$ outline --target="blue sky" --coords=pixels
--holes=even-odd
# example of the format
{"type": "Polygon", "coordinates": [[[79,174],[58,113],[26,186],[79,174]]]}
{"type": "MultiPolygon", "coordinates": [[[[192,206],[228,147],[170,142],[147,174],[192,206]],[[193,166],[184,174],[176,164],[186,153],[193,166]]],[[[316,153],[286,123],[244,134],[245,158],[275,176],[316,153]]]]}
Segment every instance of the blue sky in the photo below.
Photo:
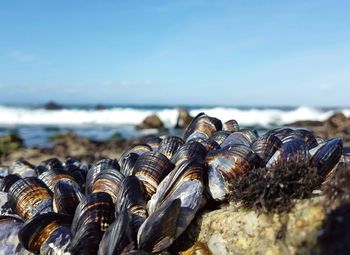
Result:
{"type": "Polygon", "coordinates": [[[299,0],[291,1],[238,1],[166,0],[111,1],[66,0],[54,1],[41,0],[25,1],[12,0],[0,2],[0,103],[42,103],[52,99],[61,103],[168,104],[268,105],[350,106],[350,1],[299,0]]]}

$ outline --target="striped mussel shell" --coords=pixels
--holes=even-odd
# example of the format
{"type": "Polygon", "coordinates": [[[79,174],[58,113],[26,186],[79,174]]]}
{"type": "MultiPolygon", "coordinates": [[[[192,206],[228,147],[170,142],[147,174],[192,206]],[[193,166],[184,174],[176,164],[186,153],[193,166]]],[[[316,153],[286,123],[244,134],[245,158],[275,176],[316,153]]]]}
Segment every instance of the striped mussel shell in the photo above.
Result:
{"type": "Polygon", "coordinates": [[[221,148],[223,148],[227,146],[240,145],[250,146],[251,143],[250,142],[245,135],[238,131],[229,135],[221,144],[221,148]]]}
{"type": "Polygon", "coordinates": [[[221,130],[216,132],[208,139],[213,140],[219,144],[221,147],[221,145],[228,136],[231,135],[231,132],[223,130],[221,130]]]}
{"type": "Polygon", "coordinates": [[[146,192],[143,183],[135,176],[127,176],[123,181],[120,189],[118,195],[118,201],[116,204],[116,216],[125,209],[130,216],[130,225],[133,235],[136,236],[139,228],[143,222],[144,222],[148,215],[147,210],[147,205],[146,192]]]}
{"type": "Polygon", "coordinates": [[[69,158],[65,161],[64,168],[74,179],[79,186],[80,186],[81,190],[85,190],[86,179],[87,171],[87,165],[82,164],[79,160],[73,158],[69,158]]]}
{"type": "Polygon", "coordinates": [[[46,255],[53,254],[57,254],[57,252],[61,252],[63,254],[67,249],[70,243],[71,239],[71,235],[69,227],[71,223],[71,217],[51,212],[47,213],[41,214],[34,217],[25,223],[21,229],[18,234],[21,244],[29,251],[36,254],[41,254],[46,255]]]}
{"type": "Polygon", "coordinates": [[[11,207],[21,218],[27,220],[33,217],[38,214],[52,211],[52,193],[45,184],[41,180],[36,177],[26,177],[17,181],[9,188],[8,193],[8,200],[11,207]]]}
{"type": "Polygon", "coordinates": [[[180,199],[175,199],[165,203],[147,218],[140,228],[137,235],[137,239],[138,249],[148,252],[155,253],[163,251],[171,245],[175,239],[178,219],[180,213],[181,203],[180,199]]]}
{"type": "Polygon", "coordinates": [[[4,192],[8,192],[8,191],[12,185],[16,182],[22,178],[19,175],[15,174],[8,174],[10,175],[5,176],[0,183],[0,191],[4,192]]]}
{"type": "Polygon", "coordinates": [[[173,165],[167,157],[162,154],[158,152],[153,151],[151,152],[147,152],[141,155],[137,160],[134,167],[135,174],[143,183],[145,187],[147,192],[150,196],[154,194],[159,184],[169,172],[173,169],[173,165]]]}
{"type": "Polygon", "coordinates": [[[102,159],[96,163],[88,170],[86,178],[86,189],[85,193],[88,194],[89,194],[92,192],[92,188],[96,178],[100,172],[101,172],[112,169],[119,171],[120,169],[120,167],[117,161],[112,159],[102,159]]]}
{"type": "Polygon", "coordinates": [[[149,213],[152,214],[164,204],[176,199],[180,199],[181,205],[178,222],[177,223],[175,239],[183,233],[193,219],[201,204],[204,187],[203,180],[204,163],[203,159],[193,158],[182,163],[168,174],[161,183],[160,183],[156,192],[152,197],[149,203],[149,213]]]}
{"type": "Polygon", "coordinates": [[[162,143],[162,138],[158,137],[160,136],[154,135],[149,135],[140,140],[141,144],[145,144],[151,147],[152,150],[157,150],[160,145],[161,141],[162,143]]]}
{"type": "Polygon", "coordinates": [[[169,159],[173,158],[172,157],[181,146],[185,143],[184,140],[179,137],[175,136],[166,136],[161,142],[158,148],[158,152],[162,153],[164,155],[169,159]]]}
{"type": "Polygon", "coordinates": [[[143,143],[141,144],[135,144],[128,147],[122,154],[119,160],[119,164],[122,165],[125,160],[129,155],[129,154],[133,153],[139,155],[139,156],[147,152],[149,152],[153,150],[151,146],[147,144],[143,144],[143,143]]]}
{"type": "Polygon", "coordinates": [[[250,147],[257,153],[264,162],[265,165],[275,153],[278,150],[282,147],[282,142],[279,138],[274,135],[263,135],[253,142],[250,147]]]}
{"type": "Polygon", "coordinates": [[[300,164],[301,165],[307,164],[310,158],[310,156],[308,148],[306,143],[304,140],[294,136],[295,135],[287,135],[280,141],[282,141],[282,145],[275,153],[266,164],[267,167],[271,167],[279,162],[292,162],[296,164],[296,165],[300,164]]]}
{"type": "Polygon", "coordinates": [[[77,187],[77,186],[68,181],[64,180],[61,180],[56,183],[54,190],[53,197],[53,210],[58,213],[63,214],[74,216],[75,210],[78,205],[84,198],[84,196],[77,187]]]}
{"type": "Polygon", "coordinates": [[[309,150],[318,146],[318,144],[317,140],[315,136],[311,131],[304,129],[296,129],[289,133],[290,136],[294,136],[301,139],[306,143],[309,150]]]}
{"type": "Polygon", "coordinates": [[[16,174],[22,177],[22,178],[27,177],[36,176],[35,168],[36,167],[27,161],[22,159],[19,160],[15,161],[9,168],[9,173],[12,174],[16,174]]]}
{"type": "Polygon", "coordinates": [[[229,186],[232,181],[237,175],[241,175],[252,169],[256,167],[261,167],[264,165],[263,161],[250,147],[240,144],[241,145],[228,146],[221,149],[208,152],[205,161],[208,167],[208,191],[211,196],[214,200],[221,201],[225,201],[229,192],[229,186]]]}
{"type": "Polygon", "coordinates": [[[232,133],[235,132],[239,131],[240,129],[239,125],[237,121],[233,119],[229,120],[223,123],[223,128],[221,128],[225,131],[228,131],[232,133]]]}
{"type": "Polygon", "coordinates": [[[129,223],[129,216],[127,210],[122,210],[124,211],[119,212],[117,216],[115,221],[111,224],[103,235],[102,239],[99,245],[98,255],[108,255],[121,254],[121,252],[134,248],[132,234],[129,223]]]}
{"type": "Polygon", "coordinates": [[[71,231],[73,238],[70,248],[70,252],[73,254],[97,254],[99,243],[104,233],[108,227],[114,220],[114,207],[112,199],[108,193],[102,192],[98,193],[93,193],[86,196],[79,204],[76,209],[71,227],[71,231]]]}
{"type": "Polygon", "coordinates": [[[136,162],[139,157],[139,154],[134,153],[130,153],[122,159],[121,164],[121,170],[120,170],[123,175],[124,173],[124,176],[128,176],[133,175],[135,174],[134,170],[134,166],[136,162]]]}
{"type": "Polygon", "coordinates": [[[92,186],[92,193],[103,192],[104,192],[108,193],[111,197],[113,201],[114,204],[115,202],[116,204],[118,191],[124,178],[125,178],[123,174],[119,171],[115,169],[109,169],[99,173],[96,177],[96,178],[92,186]]]}
{"type": "Polygon", "coordinates": [[[186,129],[184,135],[184,139],[185,141],[189,141],[193,139],[200,139],[198,138],[205,140],[212,136],[215,132],[222,129],[222,123],[219,119],[212,117],[209,116],[203,113],[199,113],[191,122],[187,128],[186,129]]]}
{"type": "Polygon", "coordinates": [[[283,139],[290,134],[293,130],[294,129],[284,127],[282,128],[278,128],[272,129],[266,132],[265,134],[266,136],[270,135],[274,135],[280,139],[281,140],[283,139]]]}
{"type": "Polygon", "coordinates": [[[61,161],[59,159],[55,158],[51,158],[41,162],[37,167],[36,165],[35,171],[37,176],[38,176],[44,172],[51,169],[63,169],[63,165],[61,161]]]}
{"type": "Polygon", "coordinates": [[[200,158],[204,159],[207,153],[207,149],[200,143],[195,141],[190,141],[181,146],[173,156],[171,159],[171,162],[176,165],[180,164],[184,161],[194,158],[200,158]]]}
{"type": "Polygon", "coordinates": [[[333,138],[326,141],[313,149],[311,149],[315,151],[311,151],[312,156],[309,163],[317,168],[318,172],[321,176],[325,177],[331,173],[340,160],[343,153],[343,142],[342,138],[333,138]]]}
{"type": "Polygon", "coordinates": [[[53,168],[55,169],[50,169],[44,172],[37,177],[44,182],[49,189],[53,192],[55,186],[58,181],[63,180],[73,182],[71,183],[75,185],[78,187],[80,186],[76,183],[74,178],[66,171],[62,168],[53,168]]]}
{"type": "Polygon", "coordinates": [[[20,254],[27,255],[31,254],[25,250],[25,249],[20,242],[18,238],[18,233],[22,227],[23,223],[22,219],[19,216],[15,215],[0,215],[0,250],[2,254],[20,254]]]}

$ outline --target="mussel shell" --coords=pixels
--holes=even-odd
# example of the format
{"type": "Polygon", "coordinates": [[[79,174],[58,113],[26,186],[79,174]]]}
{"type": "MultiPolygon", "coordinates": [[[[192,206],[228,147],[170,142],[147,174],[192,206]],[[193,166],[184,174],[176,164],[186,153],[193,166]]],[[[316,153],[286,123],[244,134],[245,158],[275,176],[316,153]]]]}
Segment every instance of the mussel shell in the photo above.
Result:
{"type": "Polygon", "coordinates": [[[207,153],[207,151],[205,147],[200,143],[195,141],[191,141],[187,143],[186,143],[178,149],[171,159],[172,164],[180,164],[184,161],[195,157],[204,159],[207,153]]]}
{"type": "Polygon", "coordinates": [[[162,140],[159,136],[155,135],[150,135],[145,137],[141,140],[141,144],[145,144],[149,145],[152,149],[153,150],[157,150],[162,140]]]}
{"type": "Polygon", "coordinates": [[[88,170],[86,178],[86,194],[90,194],[92,191],[92,187],[98,174],[101,172],[111,169],[118,170],[119,172],[120,168],[120,167],[117,161],[116,160],[108,159],[102,159],[95,164],[88,170]]]}
{"type": "Polygon", "coordinates": [[[274,135],[280,139],[281,140],[290,134],[293,130],[294,129],[288,128],[278,128],[270,130],[264,134],[267,136],[270,135],[274,135]]]}
{"type": "Polygon", "coordinates": [[[309,155],[308,148],[306,142],[302,139],[298,138],[294,138],[296,137],[292,135],[290,136],[288,135],[281,140],[282,142],[281,152],[280,157],[282,160],[287,160],[291,158],[293,158],[294,161],[305,162],[309,160],[309,155]]]}
{"type": "Polygon", "coordinates": [[[84,198],[84,196],[77,187],[70,182],[63,180],[61,180],[56,183],[54,190],[53,201],[53,207],[54,211],[58,213],[65,214],[73,216],[75,212],[75,210],[78,205],[84,198]]]}
{"type": "Polygon", "coordinates": [[[135,176],[127,176],[123,181],[117,197],[118,197],[118,201],[116,204],[116,213],[117,215],[125,209],[129,213],[130,217],[130,225],[133,235],[136,236],[137,232],[142,223],[144,222],[148,215],[147,210],[147,205],[146,194],[145,189],[141,181],[135,176]]]}
{"type": "Polygon", "coordinates": [[[137,160],[134,167],[135,174],[144,184],[146,188],[148,194],[150,195],[154,194],[158,185],[164,178],[173,168],[173,164],[171,163],[169,159],[162,154],[158,152],[153,151],[151,152],[147,152],[141,155],[137,160]]]}
{"type": "Polygon", "coordinates": [[[27,177],[17,181],[9,188],[8,195],[8,200],[11,207],[16,213],[26,220],[31,218],[37,214],[52,211],[52,193],[43,182],[36,177],[27,177]]]}
{"type": "Polygon", "coordinates": [[[101,255],[109,255],[120,254],[128,245],[131,250],[133,241],[129,224],[129,217],[127,211],[123,209],[118,215],[116,219],[108,228],[104,234],[101,241],[99,245],[99,249],[98,254],[101,255]]]}
{"type": "Polygon", "coordinates": [[[13,215],[0,215],[0,250],[1,254],[29,254],[29,252],[26,252],[24,248],[20,243],[18,237],[18,233],[21,228],[23,224],[23,222],[20,217],[13,215]]]}
{"type": "Polygon", "coordinates": [[[179,215],[181,204],[180,199],[176,199],[166,203],[156,211],[149,216],[146,220],[141,226],[138,233],[137,238],[138,248],[145,251],[154,253],[159,252],[166,249],[172,244],[175,239],[176,234],[177,222],[179,215]]]}
{"type": "Polygon", "coordinates": [[[40,254],[43,255],[52,255],[63,254],[67,254],[68,249],[69,249],[72,237],[70,230],[69,225],[60,225],[49,235],[48,239],[44,242],[43,243],[40,248],[40,254]]]}
{"type": "Polygon", "coordinates": [[[113,201],[113,203],[116,203],[117,198],[117,194],[123,180],[125,178],[123,174],[117,170],[113,169],[109,169],[99,173],[96,177],[96,178],[92,186],[92,193],[100,192],[104,192],[108,193],[111,197],[113,201]]]}
{"type": "Polygon", "coordinates": [[[208,139],[213,140],[219,144],[220,146],[224,141],[231,133],[230,131],[221,130],[216,132],[208,139]]]}
{"type": "MultiPolygon", "coordinates": [[[[45,241],[49,239],[51,235],[55,232],[55,230],[64,225],[69,231],[68,225],[69,226],[71,222],[71,218],[68,216],[50,212],[49,213],[41,214],[34,217],[30,220],[25,223],[19,232],[18,236],[21,243],[26,249],[36,254],[39,254],[42,245],[45,241]]],[[[68,234],[68,237],[66,236],[61,239],[63,245],[70,241],[70,233],[66,231],[65,234],[68,234]]]]}
{"type": "Polygon", "coordinates": [[[72,222],[71,229],[72,234],[75,236],[77,231],[82,228],[82,226],[89,224],[93,222],[98,223],[101,231],[105,231],[109,225],[114,219],[114,207],[113,202],[111,197],[108,193],[102,192],[97,193],[93,193],[88,195],[80,202],[75,211],[74,217],[72,222]]]}
{"type": "Polygon", "coordinates": [[[242,133],[238,131],[231,134],[222,142],[221,147],[222,148],[223,148],[227,146],[240,145],[244,145],[249,147],[251,144],[251,143],[246,136],[242,133]]]}
{"type": "Polygon", "coordinates": [[[134,153],[130,153],[122,159],[121,164],[121,173],[123,173],[125,177],[126,176],[134,175],[134,166],[136,162],[139,157],[139,154],[134,153]]]}
{"type": "Polygon", "coordinates": [[[343,140],[340,138],[333,138],[329,140],[328,140],[323,144],[320,145],[320,147],[311,158],[311,165],[317,167],[319,175],[326,177],[333,169],[339,161],[342,155],[343,151],[343,140]]]}
{"type": "Polygon", "coordinates": [[[17,174],[22,177],[25,177],[36,176],[35,167],[35,166],[28,162],[28,161],[22,159],[15,161],[9,168],[9,173],[12,174],[17,174]]]}
{"type": "Polygon", "coordinates": [[[181,199],[181,205],[175,238],[181,235],[189,225],[200,207],[204,187],[203,180],[203,173],[204,165],[203,161],[196,158],[186,161],[185,161],[171,172],[169,174],[160,184],[156,192],[152,197],[149,203],[149,212],[153,213],[164,204],[176,199],[181,199]]]}
{"type": "Polygon", "coordinates": [[[185,142],[180,137],[172,136],[167,136],[162,140],[158,149],[158,152],[162,153],[164,155],[169,159],[173,158],[172,157],[176,152],[185,142]]]}
{"type": "Polygon", "coordinates": [[[239,125],[237,121],[233,119],[227,121],[223,124],[223,128],[222,128],[224,131],[235,132],[239,131],[240,129],[239,125]]]}
{"type": "Polygon", "coordinates": [[[210,117],[207,115],[203,113],[199,113],[195,118],[193,118],[191,122],[185,131],[184,138],[184,140],[188,141],[199,137],[203,139],[207,139],[215,132],[222,129],[222,124],[220,120],[216,118],[210,117]]]}
{"type": "Polygon", "coordinates": [[[38,176],[44,172],[51,169],[63,169],[63,165],[61,161],[59,159],[55,158],[51,158],[41,162],[35,169],[35,171],[37,175],[38,176]]]}
{"type": "Polygon", "coordinates": [[[276,151],[282,147],[282,143],[280,139],[274,135],[265,135],[260,137],[251,144],[251,148],[257,153],[264,162],[266,164],[276,151]]]}
{"type": "Polygon", "coordinates": [[[224,201],[229,193],[228,186],[236,176],[244,173],[256,167],[262,167],[264,164],[263,160],[250,148],[244,145],[236,145],[223,148],[219,150],[211,151],[208,153],[205,160],[208,166],[208,191],[212,198],[218,201],[224,201]]]}
{"type": "Polygon", "coordinates": [[[73,183],[78,187],[79,185],[76,183],[74,178],[66,171],[62,168],[60,169],[50,169],[44,172],[37,177],[44,182],[49,189],[53,192],[55,186],[58,181],[63,180],[69,181],[73,183]]]}
{"type": "Polygon", "coordinates": [[[96,222],[91,222],[88,224],[84,225],[77,231],[72,240],[69,248],[69,252],[73,255],[88,255],[97,254],[100,242],[102,238],[104,232],[102,230],[101,232],[100,223],[96,222]]]}
{"type": "Polygon", "coordinates": [[[21,177],[19,175],[15,174],[10,174],[6,176],[5,176],[0,183],[0,191],[7,192],[14,183],[21,179],[21,177]]]}
{"type": "Polygon", "coordinates": [[[297,137],[305,141],[309,150],[316,147],[318,144],[317,140],[313,133],[311,131],[304,129],[295,129],[297,130],[293,130],[289,135],[297,137]]]}
{"type": "Polygon", "coordinates": [[[140,155],[147,152],[152,151],[152,147],[150,145],[146,144],[135,144],[130,146],[124,151],[119,160],[119,164],[121,165],[124,163],[122,163],[125,159],[130,153],[134,153],[140,155]]]}

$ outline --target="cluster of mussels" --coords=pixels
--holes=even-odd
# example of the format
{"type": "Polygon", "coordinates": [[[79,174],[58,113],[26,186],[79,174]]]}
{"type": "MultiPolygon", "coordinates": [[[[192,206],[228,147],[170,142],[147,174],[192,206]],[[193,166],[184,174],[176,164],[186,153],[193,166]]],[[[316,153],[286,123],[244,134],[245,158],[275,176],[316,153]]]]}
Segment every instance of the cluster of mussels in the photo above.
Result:
{"type": "Polygon", "coordinates": [[[254,169],[272,167],[282,161],[292,159],[312,165],[320,176],[326,178],[342,158],[343,152],[342,139],[336,138],[325,141],[306,130],[285,128],[271,130],[260,136],[255,130],[241,129],[235,119],[223,123],[218,119],[202,113],[195,117],[185,131],[183,138],[174,136],[152,137],[145,138],[140,144],[134,144],[123,153],[119,160],[105,159],[91,165],[86,165],[77,160],[70,158],[63,162],[54,158],[47,160],[36,166],[22,160],[16,162],[8,168],[8,174],[0,180],[0,189],[7,197],[7,213],[0,216],[0,235],[1,249],[10,249],[21,254],[99,254],[103,255],[122,254],[146,254],[166,251],[179,236],[186,230],[198,210],[205,207],[210,201],[223,202],[229,198],[233,181],[238,176],[254,169]],[[10,245],[11,238],[13,247],[4,247],[4,243],[10,245]]]}

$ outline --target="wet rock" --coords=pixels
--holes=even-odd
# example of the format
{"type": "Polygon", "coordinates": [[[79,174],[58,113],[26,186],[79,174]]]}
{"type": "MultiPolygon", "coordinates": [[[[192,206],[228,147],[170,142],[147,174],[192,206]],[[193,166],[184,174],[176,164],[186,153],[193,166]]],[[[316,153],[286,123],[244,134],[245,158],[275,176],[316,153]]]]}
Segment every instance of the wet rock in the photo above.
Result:
{"type": "Polygon", "coordinates": [[[193,118],[189,113],[187,109],[183,108],[179,108],[178,111],[178,116],[177,121],[175,127],[175,128],[182,129],[187,127],[192,120],[193,118]]]}
{"type": "Polygon", "coordinates": [[[102,104],[98,104],[95,106],[95,110],[104,110],[108,108],[104,105],[102,104]]]}
{"type": "Polygon", "coordinates": [[[156,129],[160,129],[164,128],[164,124],[157,115],[153,114],[144,119],[140,124],[135,127],[138,129],[152,129],[152,128],[156,129]]]}
{"type": "Polygon", "coordinates": [[[44,106],[44,109],[49,110],[59,110],[64,108],[63,106],[53,101],[49,101],[51,102],[47,102],[44,106]]]}
{"type": "Polygon", "coordinates": [[[205,212],[197,218],[190,231],[188,238],[207,245],[212,254],[308,254],[312,251],[318,255],[319,248],[317,244],[317,234],[325,216],[325,210],[323,206],[324,197],[319,196],[310,199],[298,200],[293,208],[290,212],[278,213],[265,213],[248,210],[236,205],[231,204],[224,206],[220,209],[209,212],[205,212]]]}
{"type": "Polygon", "coordinates": [[[288,124],[285,126],[298,127],[319,127],[323,125],[323,122],[321,121],[306,120],[302,120],[300,121],[296,121],[288,124]]]}
{"type": "Polygon", "coordinates": [[[324,123],[325,128],[329,130],[334,130],[342,132],[347,132],[347,131],[350,127],[350,121],[343,113],[339,112],[333,115],[327,120],[324,123]]]}

